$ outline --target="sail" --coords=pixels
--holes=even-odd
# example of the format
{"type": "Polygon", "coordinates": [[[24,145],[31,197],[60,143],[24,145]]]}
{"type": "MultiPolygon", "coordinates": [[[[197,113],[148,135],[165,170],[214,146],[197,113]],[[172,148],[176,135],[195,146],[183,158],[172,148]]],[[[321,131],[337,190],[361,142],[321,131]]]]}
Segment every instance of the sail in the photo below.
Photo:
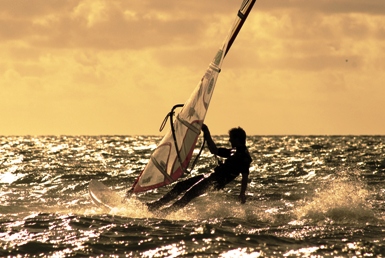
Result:
{"type": "Polygon", "coordinates": [[[188,100],[184,103],[183,107],[177,115],[170,130],[168,131],[152,154],[148,163],[135,182],[131,190],[133,193],[141,192],[160,187],[176,181],[187,170],[203,124],[214,90],[215,85],[222,65],[223,60],[230,48],[248,15],[256,0],[244,0],[228,35],[222,46],[218,51],[206,71],[204,75],[192,93],[188,100]]]}

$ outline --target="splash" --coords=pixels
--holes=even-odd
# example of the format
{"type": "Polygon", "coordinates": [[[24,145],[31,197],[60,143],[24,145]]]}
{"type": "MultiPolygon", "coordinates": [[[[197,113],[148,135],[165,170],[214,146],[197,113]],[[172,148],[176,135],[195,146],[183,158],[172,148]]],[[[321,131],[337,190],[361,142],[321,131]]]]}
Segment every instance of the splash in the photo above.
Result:
{"type": "Polygon", "coordinates": [[[184,208],[168,215],[166,218],[172,220],[187,220],[191,221],[196,220],[210,220],[212,219],[219,220],[227,218],[244,219],[249,222],[272,221],[270,214],[266,213],[264,207],[257,206],[255,202],[249,201],[245,204],[241,204],[238,200],[238,195],[234,195],[221,191],[215,191],[204,194],[195,199],[188,205],[184,208]]]}
{"type": "Polygon", "coordinates": [[[121,195],[124,200],[121,205],[115,207],[111,209],[107,209],[102,207],[98,207],[94,204],[92,202],[90,203],[94,206],[92,210],[87,210],[88,213],[95,214],[104,214],[115,215],[130,218],[152,218],[156,216],[148,210],[146,204],[134,197],[126,199],[123,198],[124,194],[122,191],[121,195]]]}
{"type": "Polygon", "coordinates": [[[375,215],[370,205],[367,200],[370,195],[370,192],[367,187],[356,175],[352,174],[342,173],[342,174],[328,182],[323,184],[316,192],[311,200],[295,210],[294,213],[298,219],[310,220],[317,223],[322,222],[332,223],[336,222],[341,223],[368,223],[376,221],[375,215]]]}

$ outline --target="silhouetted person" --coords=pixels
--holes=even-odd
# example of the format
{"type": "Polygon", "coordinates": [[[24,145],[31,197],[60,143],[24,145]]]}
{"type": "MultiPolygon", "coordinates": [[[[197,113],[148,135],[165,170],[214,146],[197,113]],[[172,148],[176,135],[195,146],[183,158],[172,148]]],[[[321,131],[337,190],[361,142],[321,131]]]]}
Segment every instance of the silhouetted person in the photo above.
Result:
{"type": "Polygon", "coordinates": [[[231,144],[231,149],[223,148],[218,148],[212,139],[210,132],[207,126],[203,123],[202,130],[210,152],[221,157],[227,158],[224,163],[217,166],[212,173],[207,176],[200,175],[178,182],[171,191],[155,202],[147,203],[147,205],[150,211],[157,211],[163,206],[177,198],[181,193],[186,192],[182,197],[173,203],[170,207],[160,210],[161,213],[168,213],[184,207],[193,199],[211,190],[219,190],[224,188],[227,184],[231,182],[240,174],[242,175],[242,183],[239,198],[242,204],[246,202],[246,198],[245,193],[247,188],[249,169],[252,160],[246,146],[246,133],[241,127],[230,129],[229,134],[229,140],[231,144]]]}

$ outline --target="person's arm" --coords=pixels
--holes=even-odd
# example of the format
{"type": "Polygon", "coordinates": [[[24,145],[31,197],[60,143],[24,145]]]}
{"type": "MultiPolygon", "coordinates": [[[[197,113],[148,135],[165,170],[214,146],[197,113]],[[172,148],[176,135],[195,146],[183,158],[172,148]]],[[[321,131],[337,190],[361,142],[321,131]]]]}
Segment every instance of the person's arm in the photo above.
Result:
{"type": "Polygon", "coordinates": [[[241,189],[239,197],[241,203],[244,204],[246,201],[246,195],[245,195],[247,187],[248,181],[248,173],[242,173],[242,178],[241,189]]]}
{"type": "Polygon", "coordinates": [[[204,137],[207,143],[209,149],[212,154],[217,155],[218,153],[218,149],[216,145],[212,139],[209,129],[208,129],[207,125],[203,124],[202,126],[202,130],[204,134],[204,137]]]}

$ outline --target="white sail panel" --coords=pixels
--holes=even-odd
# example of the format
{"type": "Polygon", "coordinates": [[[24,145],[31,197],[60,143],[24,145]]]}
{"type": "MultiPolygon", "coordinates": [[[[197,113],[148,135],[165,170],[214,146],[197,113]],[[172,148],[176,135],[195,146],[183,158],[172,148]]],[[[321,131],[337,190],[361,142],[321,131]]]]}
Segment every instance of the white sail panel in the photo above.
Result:
{"type": "Polygon", "coordinates": [[[173,122],[176,141],[178,150],[176,148],[173,135],[171,130],[165,135],[158,146],[152,154],[149,162],[139,177],[133,188],[133,192],[140,192],[159,187],[170,183],[178,179],[188,167],[191,158],[204,120],[207,112],[214,89],[224,51],[221,49],[217,54],[221,57],[216,57],[207,70],[205,74],[173,122]],[[178,152],[180,159],[178,158],[178,152]]]}
{"type": "Polygon", "coordinates": [[[224,58],[236,37],[255,1],[256,0],[244,0],[239,11],[236,19],[223,45],[218,51],[206,71],[204,75],[183,107],[173,121],[173,127],[168,131],[152,154],[148,163],[134,184],[131,190],[133,192],[141,192],[160,187],[171,183],[179,178],[187,170],[192,155],[213,94],[215,86],[222,64],[224,58]]]}

